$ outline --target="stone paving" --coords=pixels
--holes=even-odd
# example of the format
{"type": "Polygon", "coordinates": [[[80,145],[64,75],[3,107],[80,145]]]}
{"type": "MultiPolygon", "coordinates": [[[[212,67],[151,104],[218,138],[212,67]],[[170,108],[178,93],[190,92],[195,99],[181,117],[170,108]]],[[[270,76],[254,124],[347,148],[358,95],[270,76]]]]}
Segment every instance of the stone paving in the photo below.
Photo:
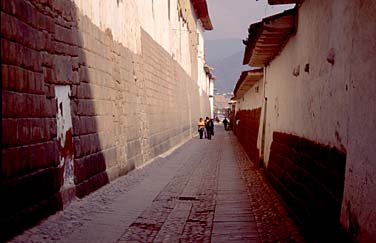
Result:
{"type": "Polygon", "coordinates": [[[81,243],[88,242],[95,243],[120,242],[243,242],[264,243],[305,242],[293,222],[289,217],[279,197],[265,180],[260,169],[250,162],[232,132],[223,131],[223,127],[216,127],[216,134],[211,141],[196,137],[176,149],[158,157],[153,162],[142,168],[133,171],[80,200],[75,200],[63,210],[51,216],[36,226],[24,232],[10,241],[19,243],[28,242],[34,243],[39,242],[81,243]]]}

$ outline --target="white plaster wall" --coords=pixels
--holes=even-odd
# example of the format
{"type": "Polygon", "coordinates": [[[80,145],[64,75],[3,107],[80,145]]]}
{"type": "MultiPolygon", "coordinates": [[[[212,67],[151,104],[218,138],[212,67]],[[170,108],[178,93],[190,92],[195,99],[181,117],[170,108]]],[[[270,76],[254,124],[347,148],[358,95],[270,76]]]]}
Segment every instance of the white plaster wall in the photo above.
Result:
{"type": "Polygon", "coordinates": [[[262,79],[258,81],[244,94],[244,95],[237,100],[236,107],[236,111],[241,110],[250,110],[262,107],[263,103],[263,83],[262,79]],[[258,87],[258,92],[256,92],[256,87],[258,87]]]}
{"type": "MultiPolygon", "coordinates": [[[[72,132],[72,124],[71,109],[70,102],[71,102],[69,97],[71,93],[70,86],[68,85],[55,85],[55,93],[57,101],[57,112],[56,116],[57,128],[57,139],[60,143],[60,147],[62,148],[66,147],[66,144],[72,144],[72,141],[67,141],[67,139],[72,139],[72,137],[67,137],[68,131],[72,132]]],[[[73,154],[64,155],[60,154],[59,157],[60,162],[59,167],[64,167],[63,178],[63,187],[69,187],[74,185],[74,171],[73,154]]]]}
{"type": "Polygon", "coordinates": [[[345,77],[350,64],[346,59],[343,51],[338,51],[344,49],[343,43],[337,41],[333,37],[345,31],[346,24],[337,25],[333,23],[335,18],[340,18],[344,22],[348,21],[345,17],[339,16],[334,18],[331,11],[332,2],[324,1],[313,1],[307,0],[299,10],[299,21],[297,33],[289,41],[280,55],[274,59],[266,69],[266,95],[268,99],[266,140],[268,152],[271,143],[273,131],[280,131],[299,135],[324,144],[331,144],[339,147],[347,147],[347,111],[349,95],[345,88],[346,84],[345,77]],[[325,60],[331,47],[336,50],[336,62],[333,66],[325,60]],[[300,74],[296,78],[291,72],[300,65],[300,74]],[[309,73],[303,71],[305,64],[309,64],[310,68],[309,73]],[[337,132],[341,139],[338,139],[337,132]]]}
{"type": "Polygon", "coordinates": [[[257,147],[259,149],[260,153],[262,152],[261,148],[262,142],[262,129],[264,118],[263,116],[264,112],[264,81],[265,80],[261,79],[255,83],[243,96],[238,99],[235,105],[235,110],[236,112],[240,110],[250,110],[262,107],[260,121],[260,126],[258,134],[257,147]],[[258,92],[256,91],[256,87],[258,87],[258,92]]]}
{"type": "Polygon", "coordinates": [[[213,79],[208,79],[209,85],[209,95],[214,96],[214,87],[215,83],[213,79]]]}
{"type": "Polygon", "coordinates": [[[299,21],[296,35],[291,38],[280,55],[274,59],[266,69],[266,96],[268,100],[267,105],[266,138],[266,163],[268,159],[273,131],[280,131],[298,135],[325,144],[333,145],[347,153],[345,187],[342,205],[341,222],[346,228],[349,224],[349,215],[356,218],[356,222],[360,227],[358,238],[359,242],[375,242],[376,228],[376,165],[375,161],[376,101],[375,95],[376,91],[375,75],[376,51],[375,43],[376,29],[375,5],[373,0],[358,1],[344,0],[327,1],[323,0],[305,0],[299,11],[299,21]],[[335,52],[335,61],[334,65],[329,64],[326,59],[331,49],[335,52]],[[292,75],[293,69],[300,65],[300,74],[296,77],[292,75]],[[310,67],[309,73],[303,70],[307,63],[310,67]]]}
{"type": "Polygon", "coordinates": [[[210,79],[208,80],[209,84],[209,95],[210,111],[210,117],[214,118],[214,83],[215,85],[214,80],[210,79]]]}
{"type": "MultiPolygon", "coordinates": [[[[135,53],[141,53],[141,28],[143,29],[173,57],[184,69],[191,76],[191,60],[190,49],[189,32],[187,24],[178,16],[178,7],[177,0],[121,0],[117,1],[89,0],[72,0],[83,14],[89,17],[94,24],[104,31],[107,29],[111,30],[114,40],[119,42],[135,53]],[[169,16],[168,1],[170,1],[170,19],[169,16]]],[[[203,44],[203,38],[201,38],[203,44]]]]}
{"type": "Polygon", "coordinates": [[[208,94],[209,90],[208,91],[207,87],[209,84],[209,78],[208,78],[204,69],[205,61],[204,41],[203,34],[203,30],[201,26],[200,25],[199,21],[197,21],[196,24],[198,27],[196,33],[197,33],[198,43],[197,49],[198,51],[198,63],[197,61],[198,78],[197,82],[200,89],[201,90],[208,94]]]}
{"type": "Polygon", "coordinates": [[[351,9],[353,20],[350,26],[353,37],[351,41],[352,45],[348,54],[348,60],[351,60],[350,73],[348,78],[350,94],[349,105],[349,125],[348,129],[349,137],[347,152],[347,158],[345,188],[341,214],[341,223],[347,227],[349,227],[350,218],[355,219],[361,227],[358,239],[360,243],[376,242],[376,130],[376,74],[375,70],[376,64],[376,43],[375,39],[376,35],[376,5],[374,1],[370,0],[360,2],[347,0],[345,10],[351,9]]]}
{"type": "Polygon", "coordinates": [[[214,118],[214,97],[209,97],[210,109],[210,117],[214,118]]]}
{"type": "MultiPolygon", "coordinates": [[[[183,19],[179,17],[178,12],[178,7],[177,0],[170,0],[170,27],[171,25],[170,32],[170,46],[169,50],[174,59],[179,62],[179,63],[187,73],[191,75],[191,59],[189,45],[190,45],[189,36],[189,32],[187,23],[185,23],[183,19]]],[[[167,3],[167,0],[164,1],[167,3]]]]}
{"type": "MultiPolygon", "coordinates": [[[[104,31],[108,28],[111,30],[114,40],[119,42],[130,49],[135,53],[139,53],[141,49],[140,24],[140,19],[138,16],[138,10],[144,0],[111,1],[93,0],[88,1],[86,0],[73,0],[82,14],[88,16],[94,24],[104,31]]],[[[150,16],[150,12],[147,7],[143,9],[145,15],[150,16]]]]}

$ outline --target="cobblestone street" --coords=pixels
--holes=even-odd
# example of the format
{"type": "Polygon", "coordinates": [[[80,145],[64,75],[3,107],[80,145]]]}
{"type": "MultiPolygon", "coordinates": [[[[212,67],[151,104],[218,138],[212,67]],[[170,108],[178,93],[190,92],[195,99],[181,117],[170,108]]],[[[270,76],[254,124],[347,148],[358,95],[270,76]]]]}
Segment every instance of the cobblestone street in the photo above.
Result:
{"type": "Polygon", "coordinates": [[[267,184],[259,168],[248,160],[242,148],[233,133],[224,131],[221,126],[216,126],[216,133],[212,140],[200,140],[197,136],[177,148],[162,155],[144,167],[133,171],[80,200],[76,199],[64,209],[13,239],[9,242],[73,242],[78,243],[89,242],[93,243],[120,242],[258,242],[305,242],[286,211],[275,191],[267,184]]]}

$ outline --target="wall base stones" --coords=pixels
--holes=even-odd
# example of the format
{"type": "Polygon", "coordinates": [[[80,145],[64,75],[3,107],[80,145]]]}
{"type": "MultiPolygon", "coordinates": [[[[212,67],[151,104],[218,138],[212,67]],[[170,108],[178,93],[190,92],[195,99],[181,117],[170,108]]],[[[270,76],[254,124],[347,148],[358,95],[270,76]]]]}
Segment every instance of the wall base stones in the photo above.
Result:
{"type": "Polygon", "coordinates": [[[302,228],[313,242],[345,242],[339,225],[339,221],[344,184],[346,153],[335,148],[314,142],[304,138],[293,135],[280,132],[274,132],[269,162],[267,168],[267,176],[270,180],[272,184],[283,197],[287,205],[291,210],[302,228]]]}
{"type": "Polygon", "coordinates": [[[244,148],[246,152],[249,157],[253,162],[258,163],[260,159],[259,156],[259,150],[257,147],[257,143],[259,130],[259,126],[261,113],[261,108],[250,110],[241,110],[236,113],[236,115],[239,120],[238,125],[233,125],[235,128],[235,132],[240,142],[244,148]]]}

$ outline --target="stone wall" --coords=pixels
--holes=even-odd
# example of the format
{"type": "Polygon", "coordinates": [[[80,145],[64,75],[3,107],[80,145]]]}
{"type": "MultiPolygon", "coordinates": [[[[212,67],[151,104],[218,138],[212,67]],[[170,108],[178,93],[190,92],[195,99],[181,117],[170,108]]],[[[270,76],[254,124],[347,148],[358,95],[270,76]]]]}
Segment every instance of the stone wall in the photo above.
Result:
{"type": "Polygon", "coordinates": [[[27,0],[1,1],[2,132],[2,155],[0,185],[0,230],[1,240],[5,239],[61,208],[75,196],[82,197],[95,190],[112,180],[145,163],[165,151],[191,137],[196,130],[196,119],[209,113],[209,101],[206,94],[200,94],[197,84],[166,51],[145,32],[141,31],[141,43],[142,53],[134,53],[120,43],[113,41],[111,30],[102,31],[87,17],[82,15],[73,2],[66,0],[55,1],[27,0]]]}
{"type": "Polygon", "coordinates": [[[259,157],[259,150],[257,146],[258,137],[260,126],[261,108],[258,108],[250,110],[241,110],[236,113],[236,116],[239,120],[239,124],[233,123],[233,128],[240,142],[244,148],[250,159],[256,163],[258,163],[260,158],[259,157]]]}
{"type": "MultiPolygon", "coordinates": [[[[339,219],[343,194],[345,172],[346,154],[333,147],[328,146],[293,135],[279,132],[274,132],[269,161],[267,171],[267,175],[273,185],[283,197],[287,205],[293,212],[300,225],[314,242],[337,242],[342,235],[339,225],[339,219]]],[[[347,242],[344,238],[339,242],[347,242]]]]}

